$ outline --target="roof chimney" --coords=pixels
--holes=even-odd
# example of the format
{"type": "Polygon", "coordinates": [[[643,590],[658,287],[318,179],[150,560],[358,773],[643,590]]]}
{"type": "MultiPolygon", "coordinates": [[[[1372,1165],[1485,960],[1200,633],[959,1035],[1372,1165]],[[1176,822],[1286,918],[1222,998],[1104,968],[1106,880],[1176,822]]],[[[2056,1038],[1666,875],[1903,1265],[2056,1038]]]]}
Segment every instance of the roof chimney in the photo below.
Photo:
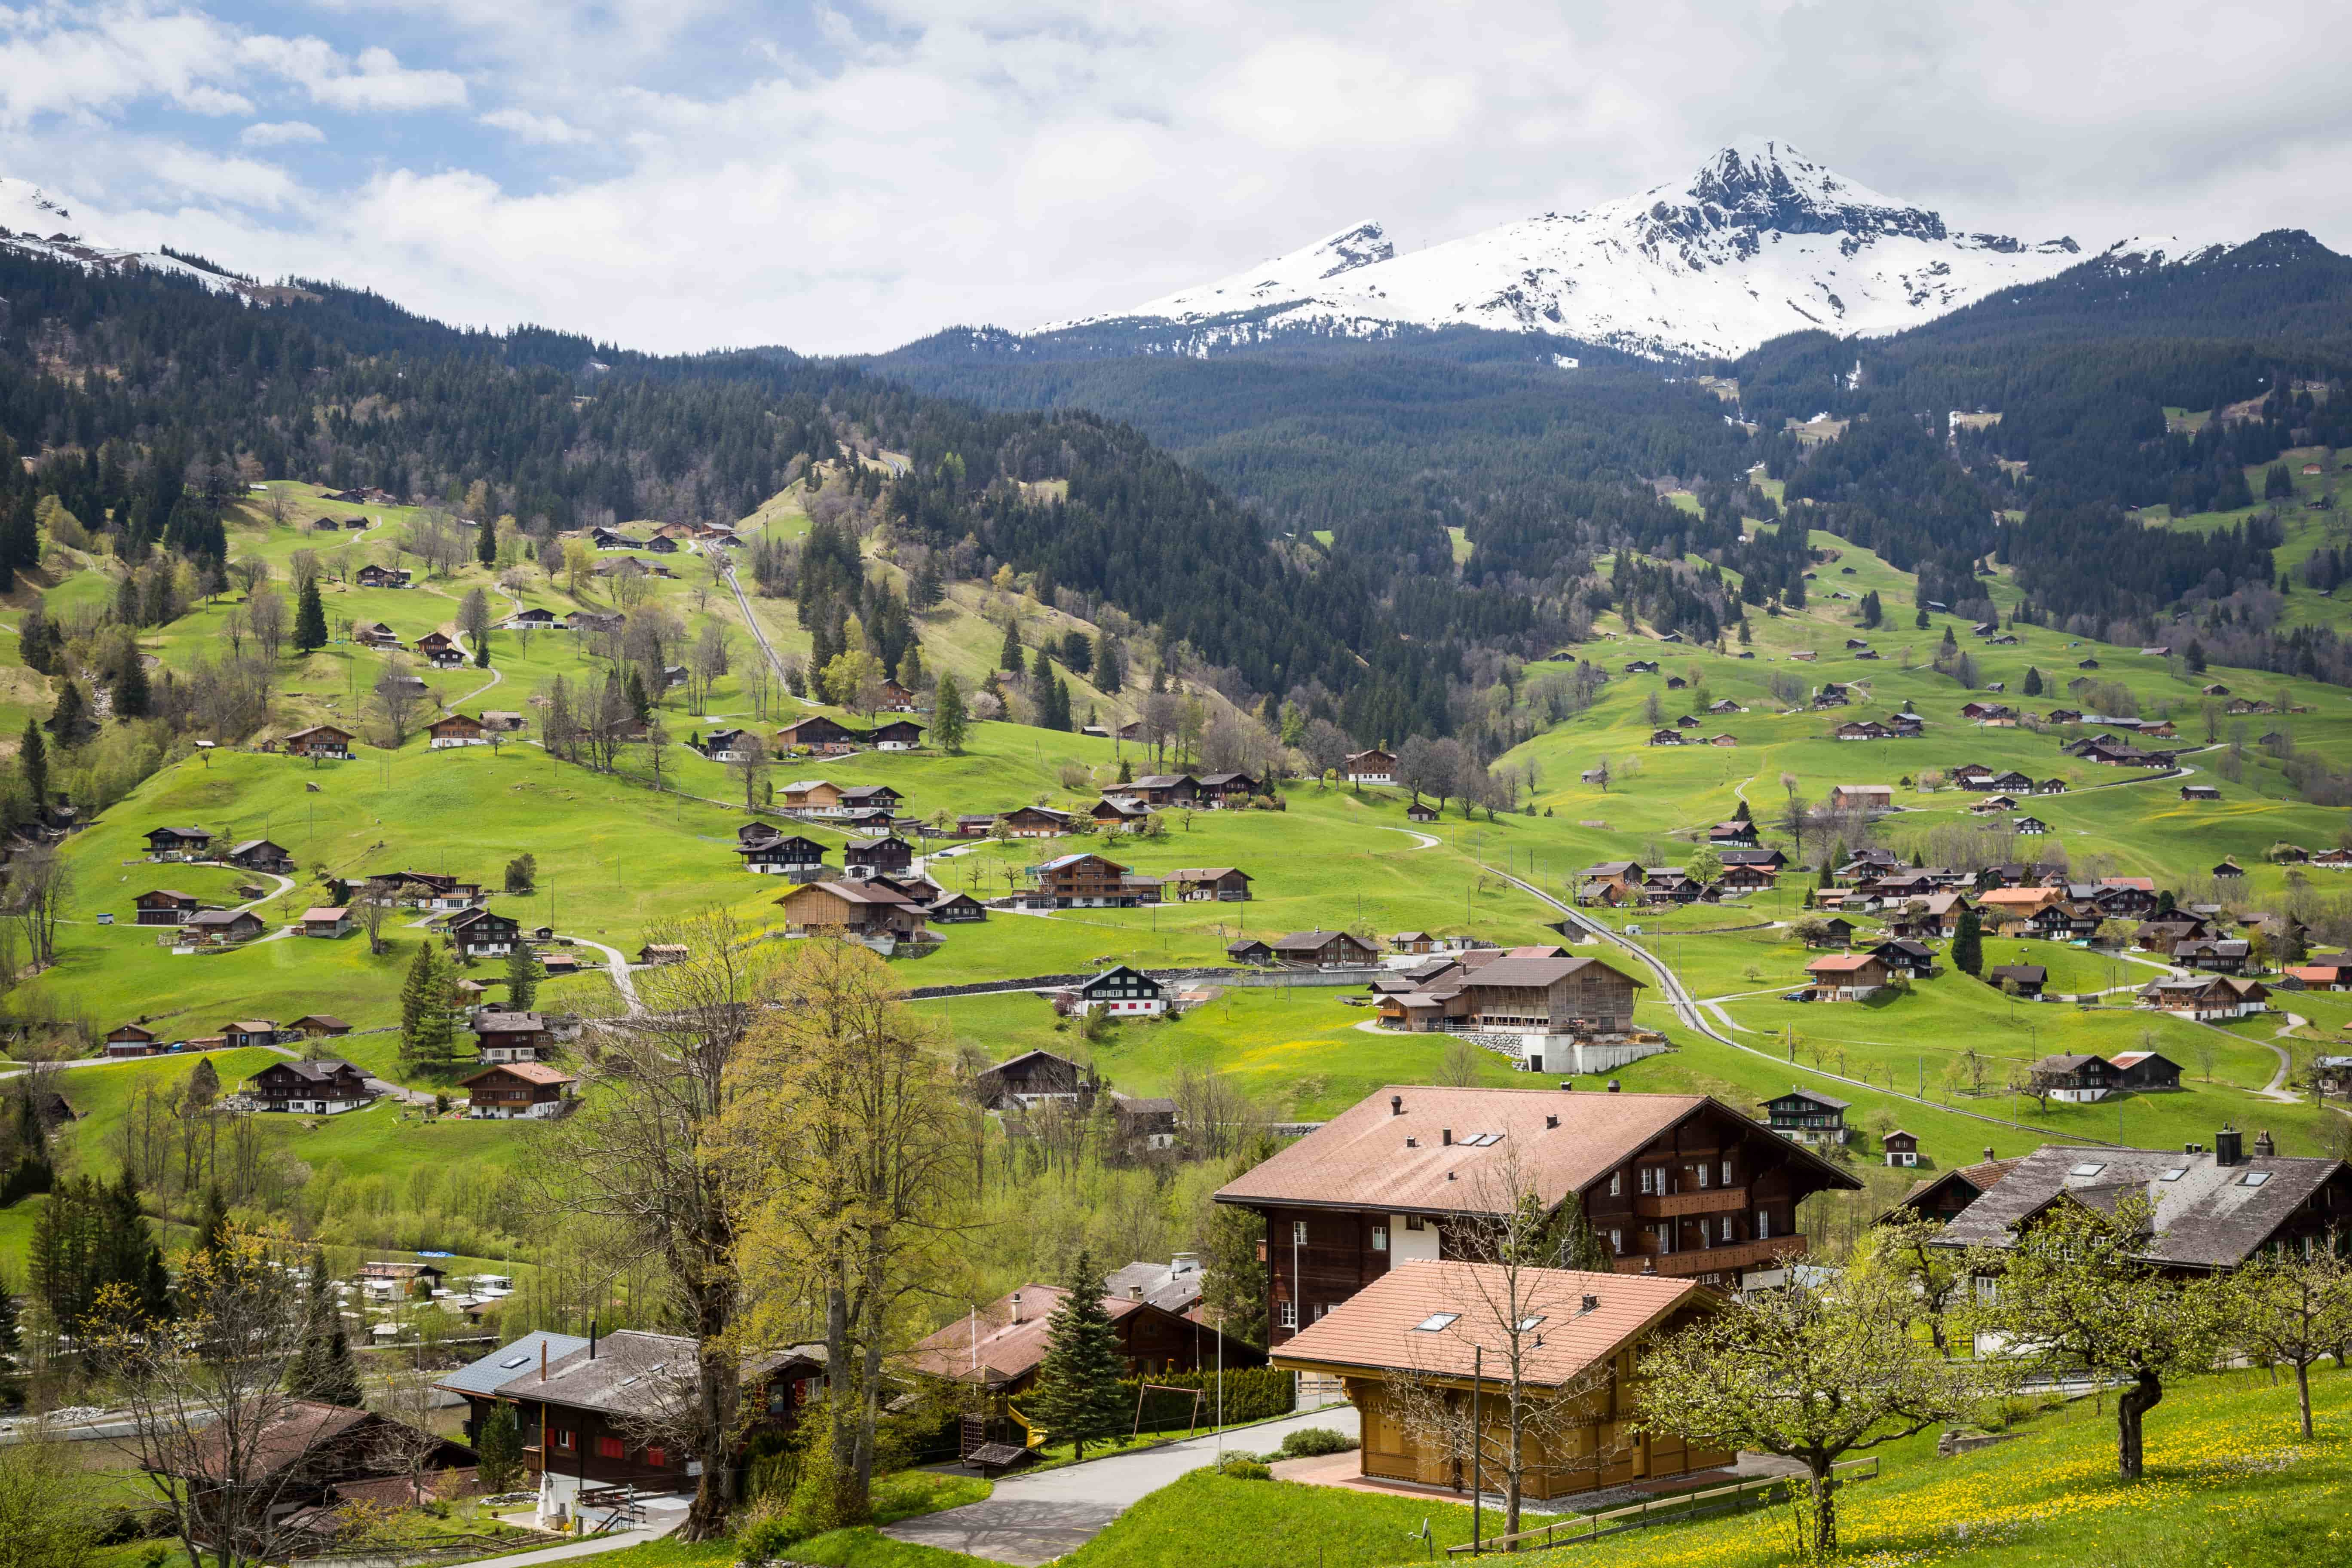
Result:
{"type": "Polygon", "coordinates": [[[546,1339],[542,1333],[540,1347],[540,1381],[546,1382],[548,1364],[548,1347],[546,1339]]]}
{"type": "Polygon", "coordinates": [[[1417,1138],[1409,1135],[1405,1141],[1405,1146],[1408,1148],[1416,1148],[1418,1145],[1417,1138]]]}
{"type": "Polygon", "coordinates": [[[1985,1146],[1982,1152],[1985,1163],[1989,1163],[1994,1162],[1996,1158],[1995,1150],[1990,1146],[1985,1146]]]}
{"type": "Polygon", "coordinates": [[[2233,1128],[2225,1126],[2214,1138],[2214,1159],[2218,1166],[2232,1167],[2244,1163],[2242,1134],[2233,1128]]]}
{"type": "Polygon", "coordinates": [[[593,1316],[587,1359],[593,1361],[596,1356],[598,1328],[596,1320],[593,1316]]]}
{"type": "Polygon", "coordinates": [[[1454,1141],[1452,1130],[1448,1127],[1441,1130],[1442,1145],[1450,1147],[1454,1141]]]}
{"type": "Polygon", "coordinates": [[[1402,1099],[1401,1095],[1391,1095],[1390,1103],[1392,1116],[1402,1114],[1402,1099]]]}
{"type": "Polygon", "coordinates": [[[1561,1090],[1572,1092],[1574,1089],[1573,1079],[1562,1079],[1559,1086],[1561,1090]]]}
{"type": "Polygon", "coordinates": [[[1601,1299],[1595,1294],[1586,1293],[1581,1296],[1580,1313],[1590,1313],[1598,1310],[1601,1299]]]}
{"type": "Polygon", "coordinates": [[[1545,1123],[1548,1130],[1557,1129],[1559,1124],[1558,1115],[1548,1114],[1545,1119],[1545,1123]]]}
{"type": "Polygon", "coordinates": [[[2258,1158],[2269,1158],[2275,1155],[2275,1146],[2272,1137],[2266,1129],[2258,1132],[2253,1146],[2253,1155],[2258,1158]]]}
{"type": "Polygon", "coordinates": [[[1021,1315],[1022,1297],[1020,1292],[1016,1291],[1011,1297],[1012,1321],[1016,1323],[1021,1321],[1021,1315]]]}
{"type": "Polygon", "coordinates": [[[1621,1081],[1615,1079],[1611,1079],[1606,1084],[1606,1091],[1610,1093],[1616,1093],[1621,1092],[1621,1081]]]}

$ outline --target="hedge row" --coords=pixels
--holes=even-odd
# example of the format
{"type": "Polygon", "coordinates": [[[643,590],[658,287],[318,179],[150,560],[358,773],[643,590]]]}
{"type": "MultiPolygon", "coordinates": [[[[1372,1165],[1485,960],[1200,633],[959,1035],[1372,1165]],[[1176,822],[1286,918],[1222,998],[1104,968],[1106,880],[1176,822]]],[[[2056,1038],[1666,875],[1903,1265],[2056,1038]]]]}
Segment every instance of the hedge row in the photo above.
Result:
{"type": "MultiPolygon", "coordinates": [[[[1125,1408],[1131,1411],[1143,1382],[1159,1385],[1143,1396],[1142,1428],[1158,1431],[1212,1426],[1216,1418],[1218,1373],[1211,1371],[1192,1373],[1165,1373],[1140,1379],[1122,1380],[1120,1386],[1125,1408]],[[1163,1392],[1165,1388],[1199,1389],[1204,1393],[1196,1416],[1192,1394],[1163,1392]]],[[[1226,1424],[1260,1420],[1289,1414],[1295,1409],[1296,1380],[1292,1373],[1265,1369],[1229,1369],[1223,1373],[1223,1407],[1226,1424]]]]}

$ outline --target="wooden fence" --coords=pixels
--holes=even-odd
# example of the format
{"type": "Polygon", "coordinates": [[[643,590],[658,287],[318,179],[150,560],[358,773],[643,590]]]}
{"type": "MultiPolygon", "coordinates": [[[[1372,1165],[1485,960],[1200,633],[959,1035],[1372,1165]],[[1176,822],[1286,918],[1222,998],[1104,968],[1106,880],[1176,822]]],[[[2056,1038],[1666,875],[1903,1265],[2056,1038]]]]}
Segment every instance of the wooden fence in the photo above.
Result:
{"type": "MultiPolygon", "coordinates": [[[[1670,1523],[1685,1522],[1720,1513],[1745,1511],[1751,1504],[1759,1507],[1786,1500],[1791,1478],[1774,1477],[1709,1489],[1661,1498],[1583,1517],[1557,1521],[1510,1535],[1448,1547],[1448,1555],[1470,1554],[1489,1550],[1541,1550],[1591,1542],[1620,1533],[1670,1523]]],[[[1875,1478],[1879,1472],[1879,1459],[1874,1455],[1832,1467],[1832,1486],[1875,1478]]]]}

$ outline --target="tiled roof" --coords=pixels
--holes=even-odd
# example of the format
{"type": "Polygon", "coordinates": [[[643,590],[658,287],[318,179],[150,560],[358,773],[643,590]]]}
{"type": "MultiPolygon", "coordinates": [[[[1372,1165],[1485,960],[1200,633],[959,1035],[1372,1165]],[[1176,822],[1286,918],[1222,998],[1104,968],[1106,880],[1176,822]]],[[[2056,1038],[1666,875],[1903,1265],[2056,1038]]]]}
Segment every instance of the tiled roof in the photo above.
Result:
{"type": "Polygon", "coordinates": [[[1704,1299],[1696,1281],[1662,1277],[1561,1269],[1522,1269],[1514,1286],[1496,1265],[1459,1261],[1421,1260],[1399,1264],[1304,1329],[1274,1353],[1277,1366],[1369,1367],[1445,1377],[1468,1377],[1483,1345],[1490,1373],[1507,1347],[1510,1331],[1504,1316],[1541,1319],[1522,1339],[1523,1378],[1539,1386],[1561,1387],[1605,1363],[1632,1340],[1678,1309],[1704,1299]]]}

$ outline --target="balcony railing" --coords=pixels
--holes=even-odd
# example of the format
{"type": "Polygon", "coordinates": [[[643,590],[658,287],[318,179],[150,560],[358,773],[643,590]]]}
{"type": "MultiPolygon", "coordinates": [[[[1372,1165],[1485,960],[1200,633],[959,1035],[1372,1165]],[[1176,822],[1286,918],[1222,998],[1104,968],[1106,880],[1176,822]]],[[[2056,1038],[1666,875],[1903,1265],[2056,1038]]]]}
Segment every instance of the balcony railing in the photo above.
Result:
{"type": "Polygon", "coordinates": [[[1614,1260],[1615,1272],[1635,1274],[1652,1270],[1663,1276],[1682,1278],[1735,1268],[1773,1264],[1787,1256],[1801,1254],[1808,1248],[1806,1239],[1801,1235],[1706,1247],[1695,1247],[1675,1253],[1630,1255],[1614,1260]]]}
{"type": "Polygon", "coordinates": [[[1748,1206],[1748,1194],[1744,1186],[1691,1190],[1664,1194],[1637,1194],[1634,1201],[1634,1215],[1645,1218],[1667,1218],[1695,1215],[1740,1211],[1748,1206]]]}

